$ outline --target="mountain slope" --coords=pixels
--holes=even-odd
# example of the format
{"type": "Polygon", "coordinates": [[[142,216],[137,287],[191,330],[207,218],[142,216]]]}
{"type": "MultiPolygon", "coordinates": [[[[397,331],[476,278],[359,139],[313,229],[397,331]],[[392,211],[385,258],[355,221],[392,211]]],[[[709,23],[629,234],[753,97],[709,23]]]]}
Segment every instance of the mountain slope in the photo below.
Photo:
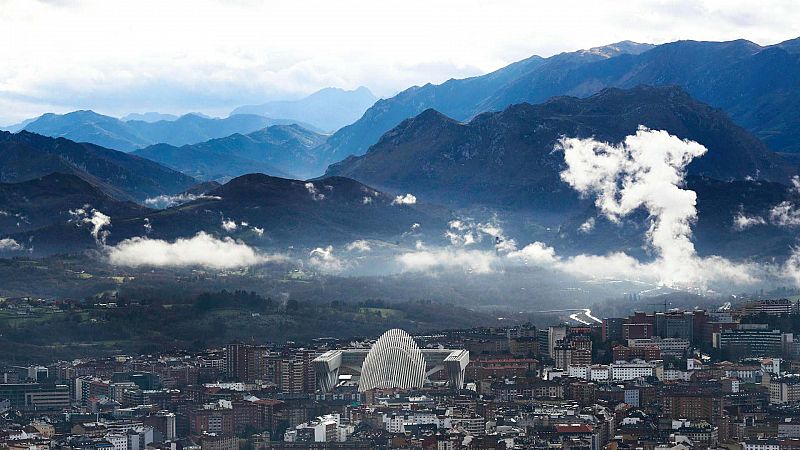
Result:
{"type": "Polygon", "coordinates": [[[124,122],[136,120],[140,121],[149,122],[155,122],[163,120],[170,121],[178,120],[178,116],[174,115],[155,112],[146,112],[144,113],[130,113],[120,118],[124,122]]]}
{"type": "Polygon", "coordinates": [[[411,88],[392,98],[379,101],[356,122],[338,131],[319,149],[332,163],[349,155],[362,155],[383,133],[430,107],[458,120],[467,120],[482,112],[501,110],[510,105],[523,102],[538,103],[558,95],[589,96],[607,87],[634,87],[640,84],[657,85],[679,85],[699,100],[723,109],[739,124],[753,133],[775,151],[800,151],[800,56],[795,41],[788,41],[777,46],[761,47],[751,42],[741,40],[729,42],[708,42],[682,41],[656,46],[623,43],[591,50],[560,54],[546,59],[533,57],[484,76],[411,88]]]}
{"type": "MultiPolygon", "coordinates": [[[[685,188],[696,192],[698,217],[692,227],[694,243],[699,255],[719,255],[736,260],[769,260],[776,257],[782,259],[789,255],[796,242],[797,227],[778,223],[771,219],[771,210],[784,201],[794,205],[800,204],[800,195],[792,188],[784,184],[753,180],[723,181],[689,175],[686,181],[685,188]],[[749,226],[737,226],[735,219],[738,215],[751,218],[752,222],[749,226]]],[[[645,214],[637,214],[614,224],[601,216],[592,203],[585,211],[571,218],[560,227],[558,238],[554,243],[565,252],[603,254],[614,251],[620,251],[646,258],[644,233],[648,228],[645,214]],[[595,219],[593,228],[588,231],[580,228],[590,217],[595,219]]]]}
{"type": "Polygon", "coordinates": [[[116,118],[99,114],[92,111],[77,111],[61,115],[49,113],[42,116],[25,125],[24,130],[47,136],[65,138],[78,142],[89,142],[105,147],[128,152],[154,144],[163,143],[177,146],[202,142],[215,138],[220,138],[236,133],[249,133],[271,125],[295,123],[295,121],[279,119],[272,119],[255,115],[241,114],[222,119],[205,117],[197,114],[187,114],[173,120],[160,120],[153,122],[138,120],[123,121],[116,118]]]}
{"type": "MultiPolygon", "coordinates": [[[[420,238],[426,231],[438,239],[451,216],[448,210],[428,205],[399,205],[393,203],[394,198],[350,179],[332,177],[310,183],[304,181],[278,178],[260,174],[250,174],[236,178],[195,200],[165,210],[148,210],[143,208],[136,214],[128,210],[94,200],[91,206],[111,217],[107,243],[112,246],[125,239],[142,236],[171,240],[193,236],[201,231],[220,237],[229,236],[255,247],[285,250],[294,247],[301,249],[335,245],[342,251],[345,244],[361,239],[375,239],[389,242],[420,238]],[[414,228],[414,233],[410,232],[414,224],[422,224],[414,228]]],[[[59,217],[51,226],[31,227],[7,235],[19,242],[31,243],[35,255],[76,252],[98,247],[87,227],[79,227],[59,217]]]]}
{"type": "Polygon", "coordinates": [[[115,118],[86,110],[80,110],[61,115],[50,113],[45,114],[25,125],[24,130],[45,136],[62,137],[77,142],[86,142],[123,151],[128,151],[146,145],[149,141],[134,128],[115,118]]]}
{"type": "Polygon", "coordinates": [[[128,217],[147,214],[148,209],[132,202],[115,200],[96,187],[73,174],[53,173],[43,177],[17,183],[0,183],[0,236],[33,230],[58,224],[63,224],[73,218],[69,211],[89,205],[107,214],[116,217],[128,217]]]}
{"type": "Polygon", "coordinates": [[[181,171],[200,180],[227,180],[244,174],[258,172],[276,176],[304,178],[313,174],[307,167],[316,166],[316,158],[311,150],[323,143],[326,137],[297,125],[275,125],[246,135],[237,134],[197,144],[178,147],[162,144],[155,145],[133,152],[133,154],[152,160],[181,171]]]}
{"type": "Polygon", "coordinates": [[[321,147],[320,151],[330,163],[336,162],[350,155],[361,155],[387,131],[406,119],[415,116],[427,109],[432,108],[458,120],[465,120],[473,116],[478,112],[477,105],[484,103],[496,91],[520,78],[533,73],[558,73],[581,64],[610,58],[630,52],[640,53],[653,47],[649,44],[640,44],[626,41],[617,44],[569,53],[564,53],[548,58],[534,56],[514,63],[488,74],[464,79],[451,79],[440,85],[427,84],[423,86],[414,86],[388,99],[379,100],[356,122],[338,131],[321,147]]]}
{"type": "Polygon", "coordinates": [[[589,98],[559,97],[539,105],[521,104],[512,106],[501,112],[481,114],[467,124],[458,122],[432,110],[405,121],[385,135],[363,156],[349,158],[330,167],[327,174],[350,177],[384,190],[413,193],[431,202],[441,202],[463,206],[482,204],[500,208],[564,211],[579,206],[577,195],[559,179],[559,173],[563,166],[563,156],[552,149],[561,136],[590,137],[617,143],[643,125],[699,142],[709,149],[707,154],[691,163],[689,173],[726,180],[753,177],[785,182],[797,171],[744,130],[736,125],[723,113],[693,99],[681,88],[641,86],[630,90],[607,89],[589,98]]]}
{"type": "Polygon", "coordinates": [[[355,121],[362,116],[365,110],[374,104],[377,99],[367,88],[363,86],[351,91],[335,88],[325,88],[299,100],[289,101],[275,101],[257,105],[249,105],[236,108],[230,114],[255,114],[270,117],[280,117],[309,123],[322,130],[334,131],[355,121]]]}
{"type": "Polygon", "coordinates": [[[112,197],[123,200],[140,200],[157,195],[178,193],[195,184],[195,179],[146,159],[87,143],[78,143],[62,138],[56,139],[23,131],[16,134],[0,131],[0,182],[10,183],[19,182],[41,177],[54,172],[73,174],[96,186],[112,197]]]}
{"type": "MultiPolygon", "coordinates": [[[[202,230],[217,234],[224,232],[221,226],[223,218],[240,224],[232,234],[259,246],[322,245],[339,244],[357,239],[397,239],[415,223],[440,227],[446,223],[446,218],[440,210],[420,205],[393,205],[391,197],[353,180],[339,177],[331,177],[308,184],[304,181],[285,179],[259,174],[249,174],[237,178],[208,193],[207,197],[149,215],[153,236],[172,239],[202,230]],[[263,236],[259,236],[251,227],[257,227],[264,230],[263,236]]],[[[141,222],[132,221],[130,225],[124,223],[114,224],[116,238],[138,232],[141,222]]]]}

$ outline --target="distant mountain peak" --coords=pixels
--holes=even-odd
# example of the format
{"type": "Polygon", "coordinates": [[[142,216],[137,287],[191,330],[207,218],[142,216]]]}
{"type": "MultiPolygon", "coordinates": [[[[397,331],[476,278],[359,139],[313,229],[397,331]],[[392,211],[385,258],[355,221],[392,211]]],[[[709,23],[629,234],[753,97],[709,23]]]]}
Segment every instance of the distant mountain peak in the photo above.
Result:
{"type": "Polygon", "coordinates": [[[178,193],[197,182],[192,178],[151,161],[117,151],[86,143],[78,143],[62,137],[57,138],[49,137],[23,130],[15,134],[0,131],[0,181],[14,183],[42,177],[55,172],[75,175],[97,187],[112,197],[125,200],[141,200],[154,195],[178,193]]]}
{"type": "Polygon", "coordinates": [[[161,144],[152,145],[134,152],[137,156],[144,157],[181,171],[200,180],[217,180],[223,182],[237,176],[251,172],[263,172],[272,175],[302,177],[317,174],[309,171],[309,166],[317,167],[316,157],[312,149],[324,142],[326,136],[307,129],[301,125],[292,123],[271,125],[246,134],[238,133],[190,145],[176,146],[161,144]]]}
{"type": "Polygon", "coordinates": [[[243,114],[255,114],[270,117],[279,117],[309,123],[320,130],[333,131],[351,123],[363,115],[364,111],[371,106],[378,100],[367,87],[361,86],[353,90],[346,90],[341,88],[329,87],[317,91],[303,98],[295,100],[273,101],[260,104],[242,106],[233,110],[230,115],[243,114]]]}
{"type": "Polygon", "coordinates": [[[330,163],[341,161],[351,155],[362,155],[386,133],[405,120],[431,108],[457,120],[465,121],[487,111],[499,111],[518,103],[540,103],[556,96],[588,97],[607,87],[631,88],[640,84],[657,85],[679,85],[693,97],[730,114],[734,121],[763,140],[774,151],[800,153],[800,119],[796,106],[800,101],[800,89],[795,74],[800,72],[800,39],[785,41],[772,49],[742,39],[726,42],[696,41],[679,41],[656,45],[624,41],[580,51],[563,53],[546,58],[534,56],[514,63],[485,75],[461,79],[452,79],[438,85],[428,84],[409,88],[392,97],[377,101],[359,120],[335,132],[320,151],[330,163]]]}
{"type": "Polygon", "coordinates": [[[561,137],[595,138],[602,141],[618,142],[635,133],[640,125],[668,132],[681,138],[693,140],[707,147],[709,152],[691,163],[689,173],[725,180],[759,178],[787,183],[797,171],[743,129],[735,124],[721,111],[695,100],[680,87],[642,85],[630,89],[606,88],[587,98],[560,96],[539,104],[522,103],[510,106],[503,111],[482,113],[466,123],[458,122],[430,109],[390,130],[362,156],[348,158],[330,166],[326,174],[349,177],[380,189],[397,192],[412,192],[423,200],[467,207],[486,206],[497,208],[527,208],[551,214],[580,206],[577,194],[561,183],[559,173],[565,162],[553,149],[561,137]]]}
{"type": "Polygon", "coordinates": [[[640,43],[628,40],[624,40],[616,43],[605,45],[606,46],[593,47],[587,50],[582,50],[583,53],[594,54],[605,58],[609,58],[617,56],[621,54],[627,54],[638,55],[655,47],[655,45],[646,43],[640,43]]]}

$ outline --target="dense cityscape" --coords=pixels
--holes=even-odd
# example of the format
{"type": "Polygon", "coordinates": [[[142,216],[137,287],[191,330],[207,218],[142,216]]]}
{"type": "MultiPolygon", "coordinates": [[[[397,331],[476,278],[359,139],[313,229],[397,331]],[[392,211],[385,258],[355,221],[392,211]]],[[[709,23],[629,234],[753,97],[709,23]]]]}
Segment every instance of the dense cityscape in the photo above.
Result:
{"type": "Polygon", "coordinates": [[[0,372],[0,450],[800,450],[800,36],[800,0],[576,0],[552,2],[521,0],[0,0],[0,372]]]}
{"type": "Polygon", "coordinates": [[[347,341],[321,337],[308,343],[239,342],[198,353],[177,352],[67,361],[44,361],[31,365],[6,364],[0,373],[0,447],[11,450],[106,450],[370,449],[610,449],[682,450],[699,449],[783,450],[800,447],[800,341],[793,340],[792,325],[800,319],[799,302],[780,298],[721,306],[713,311],[697,310],[636,311],[626,317],[586,318],[564,315],[565,322],[538,328],[532,325],[454,330],[411,337],[402,330],[388,330],[383,336],[347,341]]]}

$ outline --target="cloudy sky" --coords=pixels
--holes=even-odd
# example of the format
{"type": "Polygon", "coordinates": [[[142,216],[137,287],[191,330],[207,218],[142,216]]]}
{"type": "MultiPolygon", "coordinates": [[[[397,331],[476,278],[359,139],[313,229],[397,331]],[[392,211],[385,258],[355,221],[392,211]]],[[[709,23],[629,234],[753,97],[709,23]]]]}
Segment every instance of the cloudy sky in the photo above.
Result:
{"type": "Polygon", "coordinates": [[[560,0],[556,2],[465,0],[265,1],[243,0],[131,1],[95,0],[0,0],[0,42],[4,43],[0,71],[0,124],[8,124],[49,111],[60,112],[86,108],[113,115],[149,111],[177,113],[196,111],[223,116],[237,105],[298,97],[329,85],[352,89],[364,84],[380,96],[388,96],[411,85],[485,73],[536,53],[543,56],[625,40],[660,43],[682,39],[721,40],[744,38],[766,46],[800,35],[800,8],[795,0],[757,2],[733,0],[678,1],[646,0],[636,1],[560,0]]]}

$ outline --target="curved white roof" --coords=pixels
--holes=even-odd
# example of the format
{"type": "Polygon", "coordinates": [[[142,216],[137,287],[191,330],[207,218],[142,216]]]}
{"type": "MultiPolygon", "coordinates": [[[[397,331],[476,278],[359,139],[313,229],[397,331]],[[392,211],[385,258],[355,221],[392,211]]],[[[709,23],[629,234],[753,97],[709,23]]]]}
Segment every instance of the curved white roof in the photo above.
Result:
{"type": "Polygon", "coordinates": [[[413,338],[404,331],[399,329],[391,329],[384,333],[372,346],[363,363],[359,383],[359,391],[365,391],[377,388],[401,388],[406,389],[423,387],[426,370],[426,363],[422,353],[413,338]]]}

